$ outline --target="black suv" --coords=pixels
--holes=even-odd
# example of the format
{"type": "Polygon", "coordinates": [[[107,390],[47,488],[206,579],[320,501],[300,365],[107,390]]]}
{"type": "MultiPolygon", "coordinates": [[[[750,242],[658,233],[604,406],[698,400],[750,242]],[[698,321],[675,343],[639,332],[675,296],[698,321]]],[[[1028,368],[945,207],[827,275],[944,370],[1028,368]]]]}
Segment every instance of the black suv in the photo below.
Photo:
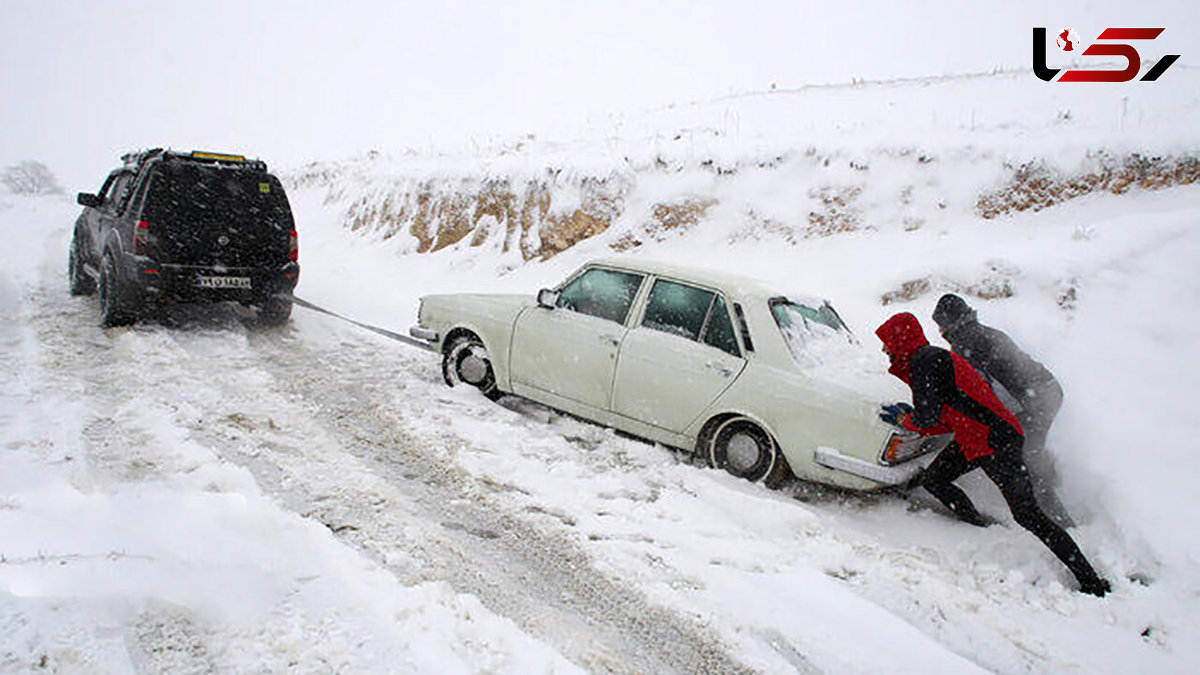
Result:
{"type": "Polygon", "coordinates": [[[276,325],[287,321],[292,310],[291,293],[299,279],[298,240],[288,199],[279,180],[267,170],[265,162],[232,155],[204,152],[182,153],[158,149],[124,155],[123,166],[111,172],[97,194],[80,193],[76,201],[85,208],[76,222],[69,255],[70,292],[74,295],[91,295],[99,288],[101,323],[106,326],[131,324],[144,309],[172,301],[193,302],[235,301],[258,308],[259,322],[276,325]]]}

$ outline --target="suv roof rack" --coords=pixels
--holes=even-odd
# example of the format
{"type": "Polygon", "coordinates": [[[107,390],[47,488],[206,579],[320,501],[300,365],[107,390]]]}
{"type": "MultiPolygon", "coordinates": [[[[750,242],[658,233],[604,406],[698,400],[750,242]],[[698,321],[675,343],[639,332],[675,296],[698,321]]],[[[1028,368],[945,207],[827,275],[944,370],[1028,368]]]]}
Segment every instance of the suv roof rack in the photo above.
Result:
{"type": "Polygon", "coordinates": [[[142,165],[151,159],[160,157],[167,160],[209,163],[233,167],[242,167],[252,170],[267,171],[267,166],[264,161],[256,159],[248,159],[242,155],[196,150],[188,152],[183,152],[154,148],[154,149],[135,151],[124,154],[121,158],[127,168],[140,169],[142,165]]]}
{"type": "Polygon", "coordinates": [[[149,158],[163,154],[164,150],[161,148],[135,151],[127,153],[121,156],[123,163],[128,167],[139,167],[149,158]]]}
{"type": "Polygon", "coordinates": [[[241,167],[252,170],[266,171],[267,167],[264,161],[256,159],[248,159],[242,155],[196,150],[189,152],[182,152],[168,151],[164,157],[168,159],[194,162],[211,163],[233,167],[241,167]]]}

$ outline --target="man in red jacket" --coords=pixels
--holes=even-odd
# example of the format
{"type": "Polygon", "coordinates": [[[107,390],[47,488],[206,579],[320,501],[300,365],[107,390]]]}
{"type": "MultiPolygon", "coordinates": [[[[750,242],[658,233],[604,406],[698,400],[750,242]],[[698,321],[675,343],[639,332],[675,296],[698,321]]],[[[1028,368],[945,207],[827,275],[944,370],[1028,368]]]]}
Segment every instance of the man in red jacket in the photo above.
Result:
{"type": "Polygon", "coordinates": [[[1052,456],[1046,449],[1046,440],[1051,426],[1063,402],[1063,388],[1047,368],[1017,346],[1006,333],[979,322],[975,311],[958,295],[947,293],[940,298],[932,316],[952,352],[965,358],[988,382],[996,394],[1006,391],[1010,398],[1000,397],[1018,417],[1024,436],[1022,455],[1042,511],[1064,528],[1074,527],[1074,522],[1056,493],[1060,482],[1052,456]]]}
{"type": "Polygon", "coordinates": [[[1024,433],[1015,415],[1001,403],[982,376],[961,356],[929,344],[916,317],[906,312],[892,316],[875,331],[892,363],[888,371],[910,386],[913,397],[913,407],[888,406],[880,417],[889,422],[924,435],[954,432],[954,442],[945,448],[922,475],[921,485],[964,521],[983,527],[988,524],[964,492],[952,482],[974,468],[981,468],[1001,491],[1017,524],[1037,536],[1070,570],[1080,583],[1081,591],[1102,597],[1111,589],[1107,581],[1099,577],[1068,533],[1046,516],[1037,503],[1031,481],[1021,456],[1024,433]]]}

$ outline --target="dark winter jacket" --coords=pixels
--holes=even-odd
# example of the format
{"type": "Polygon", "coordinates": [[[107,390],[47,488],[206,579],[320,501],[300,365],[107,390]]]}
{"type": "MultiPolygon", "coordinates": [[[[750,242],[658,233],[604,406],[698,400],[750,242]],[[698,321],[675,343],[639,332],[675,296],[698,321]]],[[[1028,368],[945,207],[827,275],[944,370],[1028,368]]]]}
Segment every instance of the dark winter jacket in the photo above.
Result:
{"type": "Polygon", "coordinates": [[[917,318],[908,312],[893,316],[875,331],[893,357],[890,372],[908,384],[912,390],[914,411],[905,421],[904,427],[925,435],[953,432],[960,450],[969,461],[1001,451],[1019,450],[1023,439],[1023,431],[1015,415],[1002,404],[983,377],[960,355],[929,345],[917,318]]]}
{"type": "Polygon", "coordinates": [[[981,324],[977,321],[975,312],[958,295],[946,294],[939,301],[933,315],[954,353],[959,354],[989,379],[1001,385],[1024,407],[1033,392],[1048,383],[1055,382],[1053,375],[1042,365],[1016,346],[1009,336],[1001,331],[981,324]]]}

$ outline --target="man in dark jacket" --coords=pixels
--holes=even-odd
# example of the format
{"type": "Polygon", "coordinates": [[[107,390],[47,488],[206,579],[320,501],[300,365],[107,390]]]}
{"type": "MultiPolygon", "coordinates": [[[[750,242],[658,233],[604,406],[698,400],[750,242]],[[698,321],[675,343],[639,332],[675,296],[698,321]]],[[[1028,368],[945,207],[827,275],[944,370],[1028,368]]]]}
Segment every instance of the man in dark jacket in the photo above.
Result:
{"type": "Polygon", "coordinates": [[[891,361],[889,371],[911,387],[914,405],[909,409],[889,405],[881,417],[892,424],[926,435],[954,432],[954,441],[944,449],[922,475],[921,484],[962,520],[982,527],[988,524],[967,496],[953,481],[969,471],[980,467],[1000,489],[1016,522],[1039,538],[1075,575],[1083,592],[1103,597],[1110,589],[1108,582],[1100,578],[1068,533],[1043,513],[1037,502],[1021,454],[1023,431],[1015,415],[1001,403],[983,377],[961,356],[929,344],[916,317],[906,312],[893,316],[875,331],[891,361]]]}
{"type": "Polygon", "coordinates": [[[959,354],[988,379],[993,388],[998,382],[1017,404],[1015,411],[1025,433],[1023,456],[1034,487],[1036,497],[1043,510],[1062,527],[1072,527],[1074,523],[1056,493],[1059,482],[1052,458],[1045,449],[1045,441],[1050,427],[1062,404],[1064,390],[1046,368],[1023,351],[1003,332],[979,323],[975,312],[960,296],[945,293],[940,299],[933,313],[933,318],[954,353],[959,354]]]}

